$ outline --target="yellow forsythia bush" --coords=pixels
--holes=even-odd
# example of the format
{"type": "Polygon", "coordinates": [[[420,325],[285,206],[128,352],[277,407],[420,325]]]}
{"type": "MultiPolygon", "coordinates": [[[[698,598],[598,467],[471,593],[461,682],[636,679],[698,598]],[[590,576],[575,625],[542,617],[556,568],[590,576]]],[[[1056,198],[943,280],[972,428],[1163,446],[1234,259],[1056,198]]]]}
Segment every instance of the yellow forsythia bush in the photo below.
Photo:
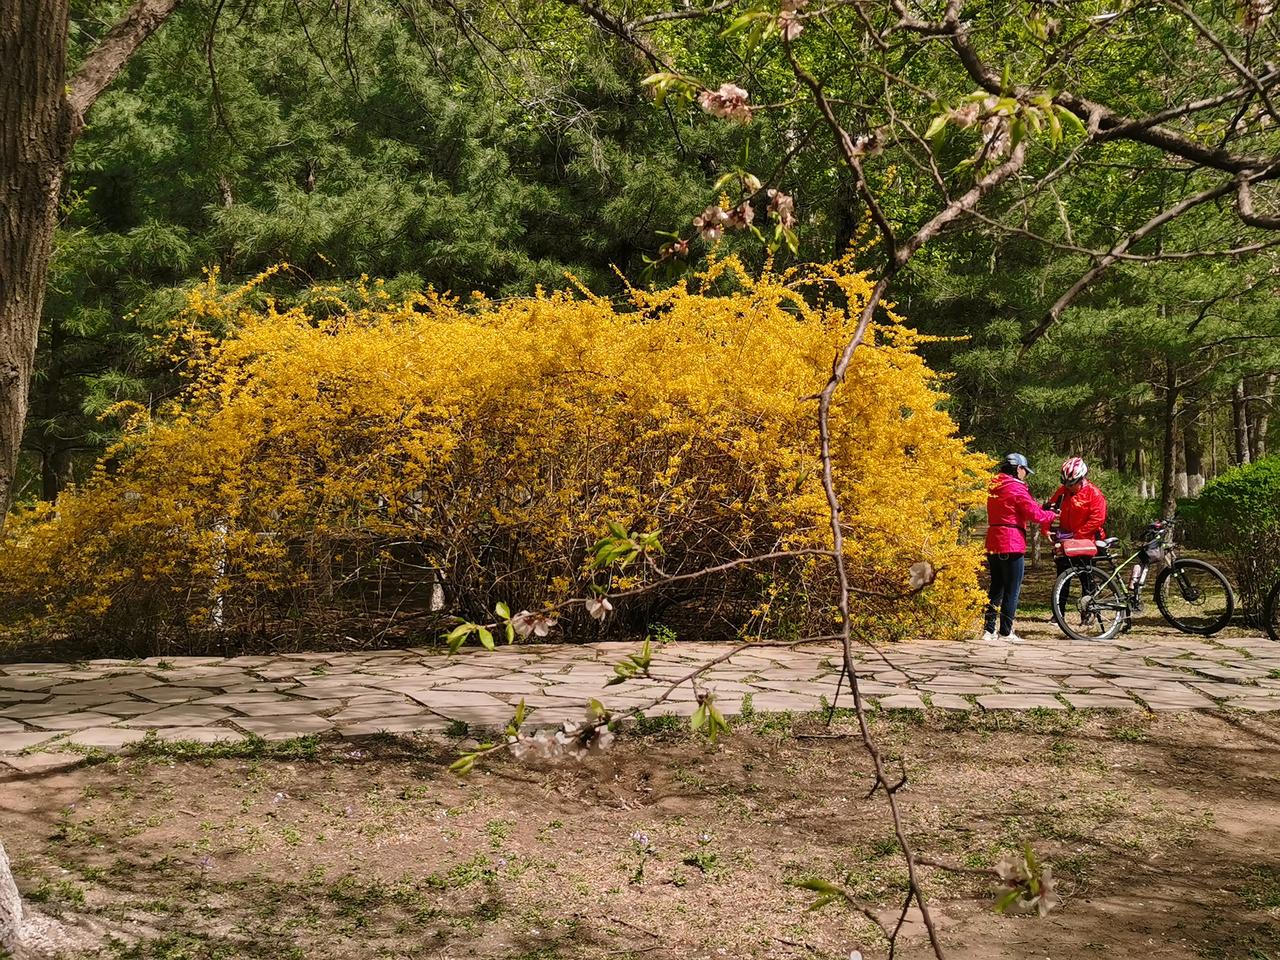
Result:
{"type": "MultiPolygon", "coordinates": [[[[605,585],[613,589],[758,553],[831,543],[821,479],[815,398],[871,284],[844,264],[755,278],[731,259],[714,263],[694,281],[613,301],[567,291],[507,301],[460,301],[427,293],[396,303],[375,283],[347,303],[330,290],[312,290],[305,306],[249,308],[245,288],[224,293],[213,276],[193,294],[176,339],[192,380],[179,406],[150,418],[142,412],[92,480],[56,503],[12,518],[0,556],[0,620],[6,627],[143,639],[219,634],[268,636],[426,636],[452,616],[489,620],[496,601],[531,609],[605,585]],[[589,569],[590,547],[611,521],[638,531],[660,530],[664,553],[656,562],[606,574],[589,569]]],[[[968,452],[945,411],[938,379],[915,352],[919,336],[897,321],[873,327],[833,405],[833,451],[853,586],[872,593],[901,593],[911,563],[928,559],[942,573],[918,598],[890,605],[855,594],[862,624],[939,636],[969,625],[975,609],[978,548],[961,542],[960,517],[979,500],[984,459],[968,452]]],[[[809,556],[685,582],[619,604],[605,628],[632,629],[676,606],[710,633],[827,634],[835,624],[831,561],[809,556]]],[[[583,636],[590,621],[569,618],[562,626],[583,636]]]]}

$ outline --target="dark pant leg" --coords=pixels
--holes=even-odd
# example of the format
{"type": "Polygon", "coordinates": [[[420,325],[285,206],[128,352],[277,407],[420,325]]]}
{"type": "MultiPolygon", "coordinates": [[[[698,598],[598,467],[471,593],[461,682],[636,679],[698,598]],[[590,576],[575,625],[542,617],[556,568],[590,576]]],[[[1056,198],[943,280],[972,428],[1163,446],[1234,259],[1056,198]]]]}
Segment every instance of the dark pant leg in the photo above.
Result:
{"type": "Polygon", "coordinates": [[[988,603],[984,616],[984,632],[995,632],[1000,610],[1006,589],[1005,576],[1005,562],[1002,555],[994,554],[987,554],[987,564],[990,576],[990,584],[988,594],[988,603]]]}
{"type": "MultiPolygon", "coordinates": [[[[1058,593],[1058,603],[1061,610],[1066,611],[1070,593],[1070,582],[1067,582],[1058,593]]],[[[1063,556],[1054,557],[1056,572],[1058,576],[1073,565],[1070,558],[1063,556]]]]}
{"type": "Polygon", "coordinates": [[[1009,554],[1003,562],[1005,566],[1005,587],[1000,616],[1000,636],[1007,636],[1013,632],[1014,621],[1019,601],[1021,587],[1025,571],[1025,556],[1021,554],[1009,554]]]}

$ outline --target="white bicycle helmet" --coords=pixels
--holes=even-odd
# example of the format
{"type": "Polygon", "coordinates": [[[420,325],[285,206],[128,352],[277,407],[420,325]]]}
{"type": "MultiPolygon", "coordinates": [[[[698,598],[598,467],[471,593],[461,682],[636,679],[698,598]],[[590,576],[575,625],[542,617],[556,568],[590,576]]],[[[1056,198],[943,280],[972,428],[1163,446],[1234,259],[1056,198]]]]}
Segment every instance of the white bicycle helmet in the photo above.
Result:
{"type": "Polygon", "coordinates": [[[1068,484],[1076,482],[1083,479],[1088,474],[1088,469],[1087,465],[1083,459],[1079,457],[1072,457],[1063,462],[1061,469],[1061,477],[1063,482],[1068,484]]]}

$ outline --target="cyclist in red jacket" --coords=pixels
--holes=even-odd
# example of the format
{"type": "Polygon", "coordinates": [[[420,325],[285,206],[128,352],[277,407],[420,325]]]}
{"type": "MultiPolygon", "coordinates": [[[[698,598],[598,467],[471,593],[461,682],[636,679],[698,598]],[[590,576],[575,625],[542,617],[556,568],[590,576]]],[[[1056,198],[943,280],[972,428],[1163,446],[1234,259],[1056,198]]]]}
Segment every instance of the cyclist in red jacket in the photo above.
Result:
{"type": "MultiPolygon", "coordinates": [[[[1106,497],[1099,488],[1087,479],[1088,467],[1084,460],[1078,457],[1071,457],[1062,463],[1061,472],[1062,484],[1049,499],[1046,506],[1060,511],[1058,538],[1063,539],[1084,539],[1099,540],[1105,537],[1104,527],[1108,508],[1106,497]]],[[[1057,556],[1054,562],[1059,575],[1072,564],[1072,558],[1057,556]]],[[[1070,584],[1065,584],[1058,600],[1064,610],[1067,602],[1070,584]]]]}
{"type": "Polygon", "coordinates": [[[987,562],[990,573],[989,603],[984,618],[984,641],[1004,640],[1015,643],[1021,641],[1013,629],[1025,567],[1026,529],[1028,523],[1038,523],[1045,533],[1058,514],[1040,506],[1030,492],[1025,481],[1032,472],[1025,457],[1018,453],[1010,453],[1004,458],[989,485],[987,506],[988,526],[986,537],[987,562]],[[999,633],[995,632],[999,619],[999,633]]]}

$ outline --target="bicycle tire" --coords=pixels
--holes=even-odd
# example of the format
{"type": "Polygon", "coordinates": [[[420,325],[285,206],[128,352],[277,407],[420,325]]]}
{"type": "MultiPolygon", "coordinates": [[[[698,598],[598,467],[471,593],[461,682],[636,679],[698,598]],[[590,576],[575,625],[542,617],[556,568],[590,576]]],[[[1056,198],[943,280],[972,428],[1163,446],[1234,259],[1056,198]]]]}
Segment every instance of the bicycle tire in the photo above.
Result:
{"type": "Polygon", "coordinates": [[[1263,613],[1264,625],[1267,633],[1273,641],[1280,642],[1280,580],[1274,585],[1264,603],[1263,613]]]}
{"type": "MultiPolygon", "coordinates": [[[[1191,558],[1177,560],[1161,572],[1156,581],[1154,589],[1156,604],[1165,620],[1181,632],[1197,635],[1208,636],[1218,632],[1228,624],[1234,615],[1235,605],[1234,593],[1226,576],[1214,566],[1202,560],[1191,558]],[[1183,571],[1197,571],[1218,584],[1221,588],[1222,603],[1193,618],[1173,611],[1174,599],[1168,592],[1176,574],[1183,571]]],[[[1185,601],[1194,605],[1198,600],[1191,597],[1185,597],[1185,601]]],[[[1180,584],[1173,589],[1183,590],[1180,584]]]]}
{"type": "Polygon", "coordinates": [[[1060,628],[1068,637],[1079,642],[1092,642],[1108,640],[1122,632],[1130,617],[1127,600],[1109,579],[1110,574],[1094,566],[1081,567],[1074,566],[1065,570],[1055,581],[1051,598],[1051,607],[1054,618],[1060,628]],[[1100,610],[1095,604],[1092,611],[1096,617],[1099,630],[1087,633],[1078,630],[1072,620],[1078,615],[1082,626],[1091,623],[1090,609],[1085,606],[1085,595],[1082,584],[1078,587],[1080,598],[1075,601],[1074,609],[1065,611],[1061,607],[1060,598],[1064,585],[1076,579],[1095,584],[1110,584],[1108,590],[1109,598],[1100,610]],[[1114,619],[1108,627],[1105,618],[1107,612],[1114,613],[1114,619]]]}

